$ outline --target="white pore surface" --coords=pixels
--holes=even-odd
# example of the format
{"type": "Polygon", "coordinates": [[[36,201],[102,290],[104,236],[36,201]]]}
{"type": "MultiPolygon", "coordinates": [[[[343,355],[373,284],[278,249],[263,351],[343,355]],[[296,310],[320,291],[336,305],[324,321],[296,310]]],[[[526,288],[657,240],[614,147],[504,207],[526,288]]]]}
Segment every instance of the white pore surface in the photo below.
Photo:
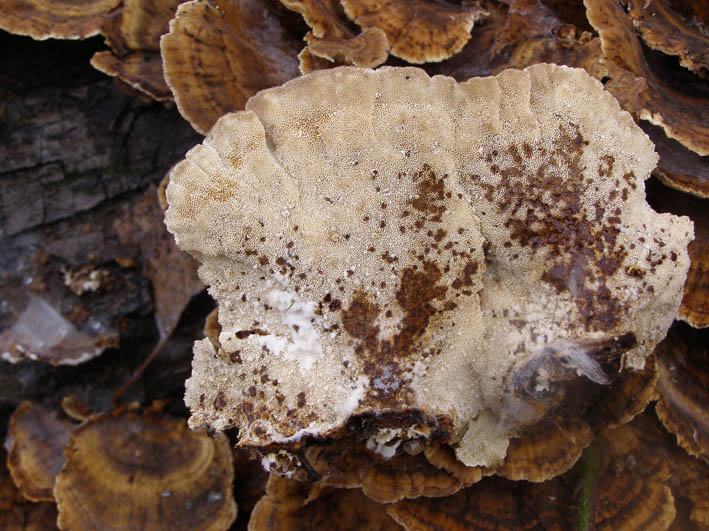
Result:
{"type": "MultiPolygon", "coordinates": [[[[430,426],[445,419],[453,426],[449,439],[465,465],[492,465],[504,458],[509,437],[532,418],[533,393],[550,392],[559,378],[587,379],[601,385],[608,381],[595,355],[601,351],[623,359],[623,368],[639,368],[668,329],[678,308],[688,265],[687,246],[693,235],[690,220],[652,211],[644,198],[644,182],[658,161],[651,142],[601,85],[582,71],[548,64],[460,83],[413,68],[360,69],[345,67],[317,72],[255,95],[243,112],[226,115],[170,174],[166,223],[180,246],[203,262],[199,274],[219,304],[220,346],[204,340],[195,343],[192,377],[186,383],[186,401],[192,411],[191,426],[208,424],[218,430],[237,425],[241,444],[260,446],[334,433],[353,415],[418,410],[430,426]]],[[[410,433],[419,438],[416,430],[401,430],[394,442],[410,433]]],[[[386,454],[389,441],[371,443],[386,454]]]]}

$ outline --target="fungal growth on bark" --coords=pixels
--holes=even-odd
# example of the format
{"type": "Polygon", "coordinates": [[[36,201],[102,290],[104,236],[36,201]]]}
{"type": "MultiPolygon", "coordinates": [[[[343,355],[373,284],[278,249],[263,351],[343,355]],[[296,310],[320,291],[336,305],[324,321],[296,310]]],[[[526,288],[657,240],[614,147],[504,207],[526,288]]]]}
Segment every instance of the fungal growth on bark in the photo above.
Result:
{"type": "Polygon", "coordinates": [[[686,249],[693,230],[689,219],[653,212],[644,200],[644,182],[657,160],[650,141],[598,82],[580,70],[546,64],[461,83],[412,68],[383,68],[376,71],[346,67],[317,72],[253,96],[243,112],[225,115],[170,173],[166,223],[180,247],[201,260],[200,275],[219,304],[220,338],[195,342],[192,377],[185,384],[191,427],[239,428],[239,446],[259,449],[266,465],[287,472],[300,468],[299,454],[288,452],[314,438],[351,436],[359,418],[361,441],[370,452],[388,458],[406,451],[409,441],[441,441],[454,449],[456,458],[466,466],[497,466],[503,461],[511,438],[554,408],[558,389],[578,380],[602,386],[631,369],[640,369],[675,317],[689,263],[686,249]]]}

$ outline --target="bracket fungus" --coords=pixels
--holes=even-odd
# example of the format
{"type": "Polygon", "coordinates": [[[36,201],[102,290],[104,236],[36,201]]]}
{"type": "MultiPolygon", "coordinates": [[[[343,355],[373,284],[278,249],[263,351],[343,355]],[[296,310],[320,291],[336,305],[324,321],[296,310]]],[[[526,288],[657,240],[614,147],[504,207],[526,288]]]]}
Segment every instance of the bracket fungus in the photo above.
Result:
{"type": "Polygon", "coordinates": [[[71,433],[65,452],[65,464],[56,479],[54,493],[59,512],[58,525],[61,529],[181,529],[226,530],[233,523],[237,511],[232,492],[234,471],[231,450],[224,434],[211,438],[204,433],[190,431],[183,420],[153,413],[114,412],[93,416],[71,433]]]}
{"type": "Polygon", "coordinates": [[[427,440],[435,431],[465,466],[496,466],[503,461],[510,440],[522,427],[534,424],[554,405],[553,392],[566,381],[581,380],[601,387],[626,370],[641,368],[676,316],[688,267],[687,245],[693,234],[691,220],[651,210],[644,199],[644,182],[658,160],[648,139],[600,83],[581,70],[551,65],[539,65],[461,83],[412,68],[361,69],[344,67],[316,72],[251,97],[245,111],[224,116],[171,172],[165,223],[180,247],[201,260],[200,275],[219,304],[219,345],[207,339],[195,342],[192,377],[185,384],[192,427],[239,428],[239,445],[271,454],[298,449],[310,440],[348,435],[348,419],[366,417],[374,428],[362,442],[374,453],[395,456],[407,439],[427,440]]]}

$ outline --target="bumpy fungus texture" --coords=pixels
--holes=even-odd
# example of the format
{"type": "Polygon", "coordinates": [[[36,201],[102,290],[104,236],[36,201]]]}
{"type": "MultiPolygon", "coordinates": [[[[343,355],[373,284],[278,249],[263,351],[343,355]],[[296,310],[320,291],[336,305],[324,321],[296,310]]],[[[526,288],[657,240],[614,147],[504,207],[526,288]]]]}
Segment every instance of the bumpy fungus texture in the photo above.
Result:
{"type": "Polygon", "coordinates": [[[181,4],[169,26],[170,32],[161,39],[161,49],[165,79],[172,92],[180,113],[198,132],[205,134],[219,117],[229,112],[242,109],[248,98],[258,91],[287,81],[299,75],[297,56],[302,46],[300,39],[290,34],[284,20],[277,12],[269,8],[272,2],[265,0],[216,0],[212,1],[192,1],[181,4]]]}
{"type": "Polygon", "coordinates": [[[474,24],[487,16],[487,12],[478,5],[457,6],[419,0],[400,0],[384,2],[380,0],[340,0],[348,17],[364,29],[377,27],[384,31],[390,45],[390,53],[411,63],[418,64],[431,61],[441,61],[459,52],[470,38],[470,33],[474,24]]]}
{"type": "Polygon", "coordinates": [[[72,39],[82,39],[98,34],[104,17],[121,3],[121,0],[4,0],[0,5],[0,29],[16,34],[29,36],[35,39],[41,40],[49,38],[72,39]]]}
{"type": "Polygon", "coordinates": [[[241,446],[270,447],[296,445],[304,438],[337,435],[351,416],[390,413],[398,420],[367,436],[373,451],[390,456],[387,440],[427,439],[436,426],[466,466],[495,465],[504,458],[510,436],[543,416],[538,397],[560,381],[579,379],[607,384],[606,366],[639,368],[665,333],[677,311],[688,264],[686,247],[693,234],[689,219],[657,214],[645,204],[643,183],[657,160],[648,139],[599,83],[580,70],[538,64],[527,69],[459,83],[412,68],[386,68],[375,71],[345,67],[315,73],[253,97],[244,112],[225,116],[171,173],[165,222],[181,247],[201,260],[200,275],[219,303],[220,347],[206,339],[195,343],[192,377],[186,382],[186,402],[192,411],[191,426],[209,425],[218,430],[238,425],[241,446]]]}
{"type": "Polygon", "coordinates": [[[54,501],[53,492],[55,478],[61,469],[64,462],[63,450],[69,438],[69,434],[76,424],[66,417],[59,417],[58,412],[24,401],[11,416],[5,446],[8,453],[7,463],[14,481],[26,499],[33,501],[54,501]]]}
{"type": "Polygon", "coordinates": [[[191,432],[183,420],[163,416],[126,414],[97,415],[72,432],[65,453],[66,463],[57,478],[54,492],[59,511],[58,524],[61,529],[178,529],[227,530],[236,517],[236,506],[232,494],[234,471],[228,440],[222,435],[211,438],[202,432],[191,432]]]}
{"type": "Polygon", "coordinates": [[[159,101],[172,100],[172,94],[164,79],[160,54],[160,36],[168,32],[168,25],[181,1],[177,0],[124,0],[122,7],[110,14],[102,26],[102,32],[112,52],[98,52],[92,57],[91,65],[109,75],[118,77],[135,88],[144,92],[159,101]]]}
{"type": "Polygon", "coordinates": [[[686,147],[703,156],[709,155],[709,88],[705,81],[680,67],[672,68],[668,56],[645,48],[636,32],[632,21],[622,8],[618,0],[584,0],[589,21],[600,35],[603,52],[603,63],[607,70],[600,75],[606,79],[605,87],[619,100],[623,108],[633,113],[640,119],[648,121],[663,128],[668,137],[676,139],[686,147]]]}
{"type": "MultiPolygon", "coordinates": [[[[709,20],[702,21],[694,14],[687,15],[675,9],[671,0],[630,0],[627,7],[629,15],[647,45],[668,54],[679,56],[681,64],[704,78],[709,77],[709,33],[708,28],[709,20]]],[[[695,0],[696,5],[703,4],[702,0],[695,0]]]]}

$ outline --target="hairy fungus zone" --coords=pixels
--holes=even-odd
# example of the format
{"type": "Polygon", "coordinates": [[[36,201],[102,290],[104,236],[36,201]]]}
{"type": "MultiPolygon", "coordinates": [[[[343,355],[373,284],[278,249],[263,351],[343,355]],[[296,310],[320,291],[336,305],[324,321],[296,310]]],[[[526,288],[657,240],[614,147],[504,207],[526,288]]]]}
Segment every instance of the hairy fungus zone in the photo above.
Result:
{"type": "Polygon", "coordinates": [[[389,458],[410,439],[449,443],[465,466],[494,466],[503,459],[510,437],[543,416],[559,383],[580,378],[602,386],[627,368],[640,368],[676,315],[688,264],[686,246],[693,232],[689,219],[653,212],[644,200],[644,181],[658,160],[648,139],[598,82],[579,69],[538,65],[461,83],[412,68],[361,69],[345,67],[314,73],[252,97],[243,112],[226,115],[170,174],[166,223],[180,246],[203,262],[199,273],[219,303],[219,337],[195,342],[193,372],[185,387],[192,426],[239,427],[240,446],[261,448],[266,461],[298,468],[298,455],[286,453],[311,438],[348,436],[348,418],[371,418],[376,428],[362,433],[360,443],[389,458]]]}

